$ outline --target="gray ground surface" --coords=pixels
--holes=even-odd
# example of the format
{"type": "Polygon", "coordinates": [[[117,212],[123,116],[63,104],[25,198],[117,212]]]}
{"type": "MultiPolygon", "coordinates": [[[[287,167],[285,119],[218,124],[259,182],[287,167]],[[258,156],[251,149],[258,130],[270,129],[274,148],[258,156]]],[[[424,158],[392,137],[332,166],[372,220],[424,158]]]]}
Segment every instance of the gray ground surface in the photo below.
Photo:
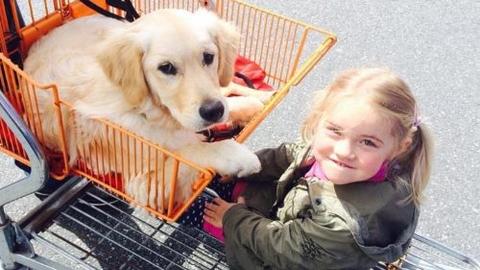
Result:
{"type": "MultiPolygon", "coordinates": [[[[247,142],[254,149],[276,145],[280,142],[293,140],[297,137],[300,123],[307,111],[307,105],[313,91],[322,88],[336,74],[345,68],[363,66],[386,66],[398,73],[408,82],[418,98],[423,116],[434,130],[437,146],[432,179],[427,192],[428,198],[423,207],[418,231],[480,260],[480,201],[477,196],[480,192],[479,178],[480,174],[480,62],[480,47],[477,43],[480,39],[480,1],[365,1],[264,1],[252,1],[255,4],[294,18],[328,29],[337,34],[338,42],[334,48],[303,82],[290,93],[276,111],[272,113],[247,142]]],[[[13,168],[13,162],[2,155],[0,159],[0,187],[20,177],[21,173],[13,168]]],[[[7,212],[10,216],[18,218],[39,201],[30,197],[8,205],[7,212]]]]}

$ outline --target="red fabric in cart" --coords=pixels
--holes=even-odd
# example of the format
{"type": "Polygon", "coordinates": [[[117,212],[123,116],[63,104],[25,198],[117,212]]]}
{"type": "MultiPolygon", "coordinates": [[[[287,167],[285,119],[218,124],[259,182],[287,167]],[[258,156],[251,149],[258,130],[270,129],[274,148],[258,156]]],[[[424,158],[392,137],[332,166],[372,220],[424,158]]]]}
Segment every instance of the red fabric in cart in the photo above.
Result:
{"type": "MultiPolygon", "coordinates": [[[[242,56],[238,56],[235,63],[235,73],[240,74],[244,76],[249,79],[252,83],[254,88],[258,90],[263,90],[270,91],[274,89],[265,82],[266,72],[256,63],[242,56]]],[[[233,82],[244,86],[248,86],[246,82],[238,76],[233,77],[233,82]]]]}

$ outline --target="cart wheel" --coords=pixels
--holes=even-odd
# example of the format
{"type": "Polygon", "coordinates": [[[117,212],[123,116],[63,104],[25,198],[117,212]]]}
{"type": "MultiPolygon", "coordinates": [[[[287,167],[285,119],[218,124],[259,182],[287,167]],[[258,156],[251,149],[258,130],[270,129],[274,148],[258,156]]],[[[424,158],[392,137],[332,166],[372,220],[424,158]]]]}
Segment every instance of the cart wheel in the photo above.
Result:
{"type": "MultiPolygon", "coordinates": [[[[67,176],[64,180],[58,181],[54,179],[50,178],[46,181],[44,186],[33,194],[42,201],[66,182],[70,177],[71,176],[67,176]]],[[[16,160],[15,160],[14,164],[26,174],[24,175],[29,175],[31,171],[30,167],[16,160]]]]}
{"type": "Polygon", "coordinates": [[[35,196],[39,199],[43,201],[45,199],[51,194],[59,188],[71,178],[72,177],[68,177],[63,180],[60,181],[49,178],[46,182],[43,188],[42,188],[34,193],[35,196]]]}

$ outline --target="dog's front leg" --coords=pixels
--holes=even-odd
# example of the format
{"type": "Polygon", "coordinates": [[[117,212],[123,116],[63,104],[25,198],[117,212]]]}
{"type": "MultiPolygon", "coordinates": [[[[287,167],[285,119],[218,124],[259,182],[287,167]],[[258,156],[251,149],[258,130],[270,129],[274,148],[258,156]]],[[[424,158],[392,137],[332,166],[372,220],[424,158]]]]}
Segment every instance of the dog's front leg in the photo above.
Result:
{"type": "Polygon", "coordinates": [[[190,144],[179,150],[179,154],[192,161],[202,166],[212,168],[221,175],[237,176],[242,177],[247,176],[260,171],[261,165],[257,156],[244,145],[238,143],[232,139],[209,143],[202,143],[190,144]]]}
{"type": "Polygon", "coordinates": [[[275,93],[277,91],[266,91],[258,90],[246,87],[232,82],[226,87],[221,88],[222,94],[227,97],[232,96],[236,96],[251,97],[256,99],[263,104],[266,104],[272,97],[275,93]]]}
{"type": "Polygon", "coordinates": [[[183,203],[192,195],[192,186],[196,179],[197,175],[196,170],[188,166],[180,166],[176,168],[175,161],[171,158],[167,158],[164,162],[159,160],[158,171],[153,170],[149,171],[140,172],[130,177],[125,179],[125,191],[134,201],[137,205],[145,207],[150,207],[158,211],[162,212],[167,209],[169,200],[173,196],[175,204],[183,203]],[[174,171],[177,171],[177,180],[175,189],[172,191],[172,182],[171,182],[174,171]]]}

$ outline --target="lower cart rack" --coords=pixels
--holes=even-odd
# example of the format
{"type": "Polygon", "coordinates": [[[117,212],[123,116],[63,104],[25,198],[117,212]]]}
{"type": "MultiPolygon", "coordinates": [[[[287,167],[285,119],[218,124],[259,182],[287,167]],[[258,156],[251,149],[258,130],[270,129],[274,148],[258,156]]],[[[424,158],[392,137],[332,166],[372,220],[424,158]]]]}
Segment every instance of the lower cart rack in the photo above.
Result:
{"type": "Polygon", "coordinates": [[[164,222],[149,215],[146,211],[131,208],[127,203],[111,194],[91,185],[87,180],[76,178],[71,180],[44,201],[40,207],[19,223],[31,235],[35,248],[40,250],[39,254],[48,257],[56,256],[70,268],[77,269],[228,269],[223,250],[223,244],[211,236],[198,229],[164,222]],[[49,212],[49,217],[44,215],[49,212]]]}

